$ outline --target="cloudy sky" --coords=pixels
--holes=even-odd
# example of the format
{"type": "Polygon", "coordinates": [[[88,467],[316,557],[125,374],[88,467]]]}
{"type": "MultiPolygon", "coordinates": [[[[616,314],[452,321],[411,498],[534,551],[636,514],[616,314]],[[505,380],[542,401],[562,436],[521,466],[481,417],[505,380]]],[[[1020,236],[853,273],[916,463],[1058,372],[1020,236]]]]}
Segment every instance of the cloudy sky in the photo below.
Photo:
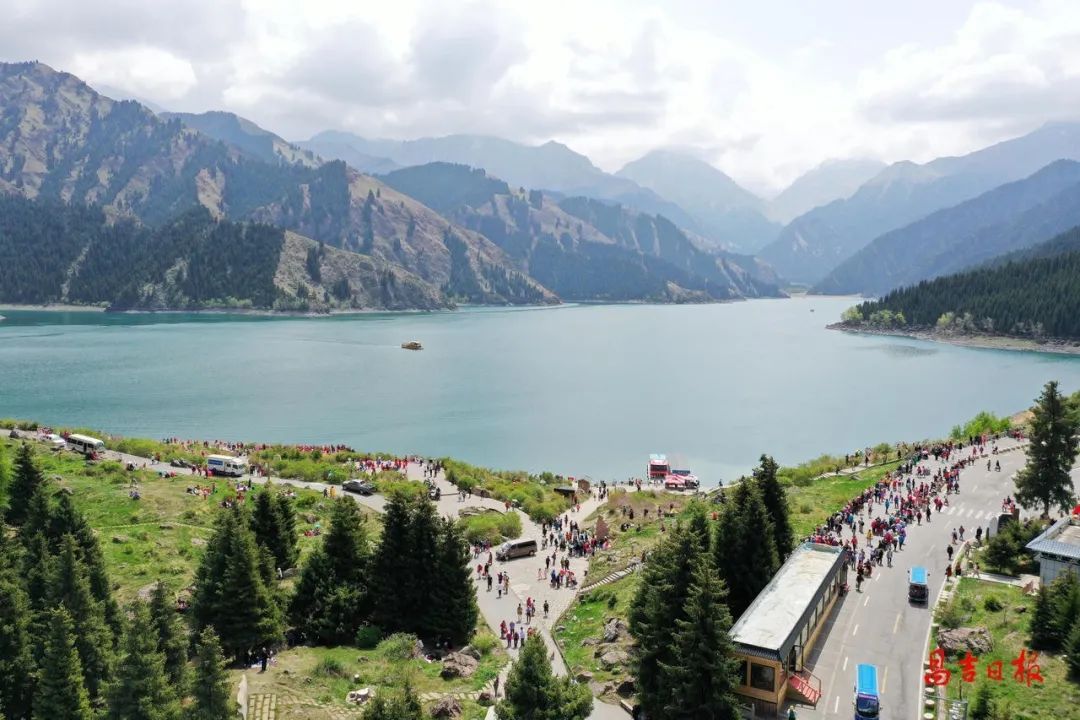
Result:
{"type": "Polygon", "coordinates": [[[1028,131],[1049,120],[1080,119],[1080,3],[1071,0],[970,2],[966,0],[908,0],[901,2],[770,0],[737,3],[718,0],[545,0],[379,0],[6,0],[0,32],[0,60],[37,60],[176,111],[232,110],[294,141],[324,129],[344,129],[368,136],[402,138],[459,133],[493,134],[530,143],[558,139],[610,171],[657,146],[689,148],[756,191],[773,192],[801,172],[829,158],[860,157],[924,160],[968,151],[1028,131]]]}

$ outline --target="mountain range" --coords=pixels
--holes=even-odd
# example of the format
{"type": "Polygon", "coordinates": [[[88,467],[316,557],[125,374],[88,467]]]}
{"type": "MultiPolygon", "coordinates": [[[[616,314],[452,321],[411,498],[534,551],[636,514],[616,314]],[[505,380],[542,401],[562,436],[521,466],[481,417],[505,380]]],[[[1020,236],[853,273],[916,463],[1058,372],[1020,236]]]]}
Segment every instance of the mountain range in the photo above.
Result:
{"type": "MultiPolygon", "coordinates": [[[[198,229],[204,237],[245,238],[265,226],[285,231],[281,246],[259,245],[292,269],[294,256],[317,252],[300,273],[277,273],[270,307],[292,305],[302,284],[309,305],[324,309],[343,307],[448,307],[458,303],[554,303],[560,300],[690,302],[774,296],[791,281],[812,286],[815,292],[880,294],[1036,245],[1080,222],[1080,123],[1056,123],[966,155],[888,165],[857,159],[830,161],[804,174],[769,202],[691,152],[655,150],[610,174],[561,143],[534,146],[476,134],[409,140],[374,140],[330,130],[297,144],[232,113],[156,113],[135,100],[111,100],[77,78],[39,63],[0,64],[0,192],[34,202],[94,206],[109,224],[134,223],[146,232],[134,235],[155,247],[155,234],[199,206],[227,230],[198,229]],[[340,296],[331,298],[320,279],[322,257],[341,263],[337,250],[365,259],[345,281],[330,271],[340,296]],[[386,292],[391,279],[401,293],[386,292]]],[[[160,291],[190,258],[173,257],[168,274],[145,274],[143,302],[158,307],[163,296],[196,305],[208,298],[160,291]]],[[[97,251],[88,240],[77,257],[95,259],[97,251]]],[[[84,267],[73,259],[68,275],[84,267]]],[[[169,245],[196,252],[196,245],[169,245]]]]}
{"type": "Polygon", "coordinates": [[[565,299],[646,300],[681,301],[734,299],[738,297],[779,296],[776,277],[752,258],[725,253],[713,254],[702,249],[683,231],[662,216],[649,215],[616,204],[583,197],[560,198],[538,190],[512,189],[506,182],[467,166],[439,162],[401,169],[381,177],[388,185],[426,204],[457,223],[490,238],[514,260],[517,266],[565,299]]]}
{"type": "Polygon", "coordinates": [[[956,206],[935,212],[916,222],[880,236],[840,265],[814,287],[814,291],[827,294],[857,294],[880,296],[894,289],[982,264],[988,259],[1037,244],[1080,223],[1080,162],[1059,159],[1025,179],[1003,185],[956,206]]]}
{"type": "Polygon", "coordinates": [[[847,199],[837,200],[801,215],[788,224],[773,243],[762,250],[761,256],[789,280],[814,284],[845,260],[879,236],[909,224],[934,212],[963,202],[1000,185],[1026,177],[1058,159],[1080,159],[1080,124],[1052,123],[1024,136],[999,143],[964,156],[941,158],[921,165],[910,162],[895,163],[881,171],[847,199]]]}

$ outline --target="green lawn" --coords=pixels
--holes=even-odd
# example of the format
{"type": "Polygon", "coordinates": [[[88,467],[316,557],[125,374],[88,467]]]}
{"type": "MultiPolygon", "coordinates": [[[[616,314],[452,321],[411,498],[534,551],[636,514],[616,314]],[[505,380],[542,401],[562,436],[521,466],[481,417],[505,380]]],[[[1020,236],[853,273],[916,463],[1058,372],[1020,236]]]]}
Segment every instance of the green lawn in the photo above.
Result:
{"type": "MultiPolygon", "coordinates": [[[[117,597],[122,601],[130,600],[141,589],[161,579],[173,591],[190,585],[221,501],[226,497],[227,482],[183,475],[173,478],[161,478],[155,473],[143,470],[128,472],[118,463],[110,461],[89,463],[75,453],[50,451],[42,445],[30,443],[43,474],[55,487],[67,489],[98,535],[117,597]],[[216,483],[217,493],[206,499],[185,493],[188,485],[216,483]],[[133,479],[137,483],[140,497],[137,501],[129,496],[133,479]]],[[[331,501],[314,491],[296,490],[297,526],[302,557],[321,539],[301,534],[319,525],[326,529],[331,501]]],[[[16,441],[3,437],[0,442],[10,465],[17,448],[16,441]]],[[[378,521],[370,518],[373,534],[378,528],[378,521]]]]}
{"type": "Polygon", "coordinates": [[[640,582],[640,575],[634,574],[583,595],[573,603],[556,625],[558,629],[554,635],[561,648],[572,676],[581,671],[593,672],[595,681],[602,682],[626,676],[626,671],[614,673],[603,669],[594,655],[595,646],[581,644],[588,638],[602,639],[603,629],[606,619],[614,617],[626,619],[632,601],[640,582]]]}
{"type": "MultiPolygon", "coordinates": [[[[962,577],[952,600],[961,616],[963,627],[982,626],[988,628],[992,636],[994,647],[991,653],[978,659],[977,676],[981,681],[990,683],[1002,717],[1008,717],[1012,720],[1043,720],[1051,718],[1074,718],[1080,703],[1080,684],[1067,677],[1067,667],[1062,657],[1045,653],[1039,653],[1038,664],[1045,683],[1029,686],[1011,678],[1014,669],[1009,663],[1030,643],[1029,622],[1035,600],[1034,596],[1027,596],[1017,587],[962,577]],[[1003,681],[985,680],[987,665],[996,660],[1003,661],[1003,681]],[[1003,609],[995,611],[987,610],[985,604],[990,597],[996,600],[1003,609]]],[[[950,658],[945,665],[954,673],[948,690],[949,698],[958,697],[962,686],[964,698],[973,698],[975,685],[958,682],[959,672],[956,658],[950,658]]]]}
{"type": "MultiPolygon", "coordinates": [[[[332,711],[350,707],[344,700],[349,691],[370,687],[377,693],[401,690],[407,678],[418,695],[431,692],[448,694],[479,691],[496,675],[508,659],[499,642],[492,635],[487,646],[491,648],[482,658],[478,669],[471,678],[448,680],[441,679],[441,664],[420,658],[407,658],[408,645],[394,636],[373,649],[306,647],[294,648],[280,653],[265,673],[258,672],[258,668],[232,671],[234,682],[239,683],[241,673],[247,672],[249,694],[277,694],[279,704],[287,697],[303,698],[304,703],[283,707],[278,716],[290,720],[332,720],[332,711]]],[[[486,710],[475,703],[463,701],[464,719],[483,718],[486,710]]]]}
{"type": "Polygon", "coordinates": [[[583,522],[584,526],[594,528],[597,520],[602,517],[608,526],[611,542],[611,549],[598,551],[590,560],[588,580],[598,580],[613,572],[623,569],[657,544],[665,536],[661,529],[662,524],[668,529],[672,528],[691,500],[691,496],[654,490],[645,490],[638,492],[617,489],[610,492],[606,501],[583,522]],[[624,515],[621,507],[634,510],[634,519],[630,520],[628,512],[624,515]],[[631,523],[632,527],[623,532],[618,528],[623,523],[631,523]],[[658,507],[664,510],[665,516],[662,523],[657,512],[658,507]],[[647,508],[649,515],[643,514],[647,508]]]}
{"type": "Polygon", "coordinates": [[[895,462],[869,468],[854,475],[831,476],[814,479],[807,484],[793,484],[786,487],[792,525],[798,540],[811,533],[831,515],[839,510],[855,496],[878,481],[887,473],[896,469],[900,464],[895,462]]]}

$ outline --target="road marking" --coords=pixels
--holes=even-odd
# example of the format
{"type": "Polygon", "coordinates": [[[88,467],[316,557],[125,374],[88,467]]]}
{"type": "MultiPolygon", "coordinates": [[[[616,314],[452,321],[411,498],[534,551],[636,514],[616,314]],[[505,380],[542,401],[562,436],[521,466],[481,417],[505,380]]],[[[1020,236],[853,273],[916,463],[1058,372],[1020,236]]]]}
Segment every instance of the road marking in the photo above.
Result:
{"type": "Polygon", "coordinates": [[[971,517],[973,515],[974,511],[973,509],[969,509],[967,512],[967,517],[971,517]]]}
{"type": "Polygon", "coordinates": [[[886,683],[888,675],[888,666],[886,666],[883,676],[881,686],[880,693],[884,695],[885,691],[886,683]]]}
{"type": "Polygon", "coordinates": [[[856,624],[853,629],[853,633],[852,631],[853,636],[857,634],[858,626],[859,628],[858,624],[856,624]]]}
{"type": "Polygon", "coordinates": [[[952,515],[955,509],[955,507],[950,506],[948,510],[945,514],[948,515],[952,515]]]}
{"type": "Polygon", "coordinates": [[[838,714],[838,706],[840,698],[838,694],[835,699],[834,706],[834,714],[838,714]]]}
{"type": "Polygon", "coordinates": [[[981,510],[974,515],[975,519],[981,519],[983,516],[983,511],[981,510]]]}
{"type": "Polygon", "coordinates": [[[867,606],[869,602],[870,596],[867,596],[864,601],[864,607],[866,607],[867,606]]]}
{"type": "Polygon", "coordinates": [[[843,662],[842,671],[846,671],[846,670],[848,663],[849,657],[847,656],[846,655],[843,662]]]}
{"type": "Polygon", "coordinates": [[[893,634],[897,633],[900,622],[902,615],[898,613],[896,620],[895,624],[894,622],[893,634]]]}

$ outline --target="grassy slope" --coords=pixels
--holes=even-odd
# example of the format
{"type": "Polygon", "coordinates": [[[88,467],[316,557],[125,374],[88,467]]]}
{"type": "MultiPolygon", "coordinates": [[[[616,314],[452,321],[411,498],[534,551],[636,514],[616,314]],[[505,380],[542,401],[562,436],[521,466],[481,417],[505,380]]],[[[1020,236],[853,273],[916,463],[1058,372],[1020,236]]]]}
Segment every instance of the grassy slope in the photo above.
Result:
{"type": "Polygon", "coordinates": [[[594,655],[595,647],[581,644],[587,638],[602,638],[604,623],[609,618],[616,617],[625,619],[640,582],[640,575],[631,575],[584,595],[567,610],[558,625],[564,629],[555,633],[572,674],[585,670],[593,673],[595,681],[602,682],[624,677],[625,671],[612,672],[603,669],[594,655]]]}
{"type": "MultiPolygon", "coordinates": [[[[1035,599],[1015,587],[963,577],[951,602],[957,603],[964,616],[963,627],[984,626],[991,632],[994,647],[990,655],[978,657],[977,678],[985,678],[987,665],[996,660],[1003,660],[1003,680],[999,682],[987,680],[992,686],[998,703],[1008,703],[1006,715],[1014,720],[1037,720],[1076,717],[1076,709],[1080,704],[1080,685],[1067,679],[1067,668],[1063,657],[1045,653],[1039,653],[1038,663],[1045,682],[1041,685],[1034,683],[1030,688],[1011,677],[1014,669],[1010,664],[1023,648],[1029,648],[1029,623],[1035,599]],[[987,611],[983,603],[992,596],[1001,603],[1003,610],[987,611]],[[1018,612],[1019,608],[1025,608],[1023,615],[1018,612]]],[[[957,659],[949,659],[946,664],[954,673],[948,690],[949,697],[959,697],[959,688],[957,659]]],[[[970,700],[974,693],[975,684],[963,684],[964,697],[970,700]]],[[[935,646],[936,635],[930,643],[935,646]]]]}

